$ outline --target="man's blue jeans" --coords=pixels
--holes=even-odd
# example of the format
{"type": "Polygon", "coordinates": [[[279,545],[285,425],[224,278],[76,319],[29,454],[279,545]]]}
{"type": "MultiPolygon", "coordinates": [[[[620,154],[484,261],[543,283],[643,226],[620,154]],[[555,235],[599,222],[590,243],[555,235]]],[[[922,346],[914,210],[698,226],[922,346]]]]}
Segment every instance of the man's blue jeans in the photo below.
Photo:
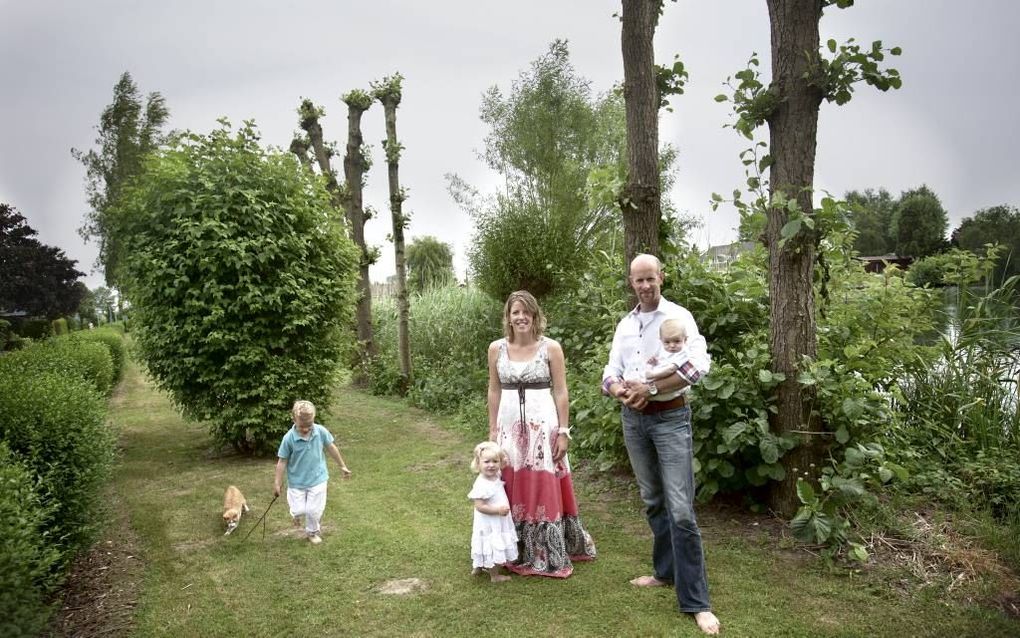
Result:
{"type": "Polygon", "coordinates": [[[711,610],[701,538],[693,507],[695,492],[690,407],[684,407],[647,415],[623,405],[622,416],[625,443],[653,535],[653,565],[655,579],[674,583],[680,611],[690,613],[711,610]]]}

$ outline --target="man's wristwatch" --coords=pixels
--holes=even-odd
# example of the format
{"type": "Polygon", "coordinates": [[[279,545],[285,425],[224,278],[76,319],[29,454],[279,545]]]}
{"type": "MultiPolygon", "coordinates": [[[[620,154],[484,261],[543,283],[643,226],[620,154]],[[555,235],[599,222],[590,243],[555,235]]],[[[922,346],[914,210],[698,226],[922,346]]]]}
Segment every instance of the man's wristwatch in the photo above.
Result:
{"type": "Polygon", "coordinates": [[[658,394],[658,389],[654,382],[651,381],[647,383],[648,391],[650,396],[654,396],[658,394]]]}

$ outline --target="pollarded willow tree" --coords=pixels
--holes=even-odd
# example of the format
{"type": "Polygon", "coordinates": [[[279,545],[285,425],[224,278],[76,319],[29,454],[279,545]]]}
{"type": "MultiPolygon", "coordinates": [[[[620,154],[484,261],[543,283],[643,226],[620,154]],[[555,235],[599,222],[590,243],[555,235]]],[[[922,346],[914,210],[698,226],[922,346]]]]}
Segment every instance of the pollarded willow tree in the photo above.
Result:
{"type": "MultiPolygon", "coordinates": [[[[769,252],[770,345],[771,373],[781,380],[776,387],[776,412],[770,415],[771,430],[793,447],[782,457],[786,477],[772,485],[770,504],[774,510],[790,517],[799,508],[797,471],[823,466],[829,434],[816,409],[815,386],[798,380],[803,363],[817,358],[814,277],[818,243],[822,237],[828,207],[815,211],[813,184],[818,115],[823,100],[843,104],[852,98],[853,85],[861,80],[884,91],[902,84],[897,71],[878,68],[886,53],[879,41],[866,50],[852,40],[841,46],[831,39],[825,44],[832,57],[826,60],[820,48],[819,22],[826,7],[848,8],[853,0],[767,0],[771,27],[772,81],[767,87],[758,79],[756,56],[747,69],[735,75],[739,82],[732,97],[737,118],[733,128],[751,140],[754,129],[767,122],[770,135],[767,154],[752,164],[761,171],[768,170],[768,194],[758,199],[765,214],[764,239],[769,252]]],[[[748,185],[754,190],[764,186],[760,177],[751,176],[748,185]]],[[[898,47],[887,52],[898,56],[898,47]]]]}
{"type": "Polygon", "coordinates": [[[271,451],[290,421],[289,408],[300,397],[328,407],[338,368],[351,344],[349,324],[356,301],[355,285],[359,255],[336,216],[323,184],[288,154],[262,149],[254,126],[247,122],[236,134],[225,124],[208,135],[186,134],[149,159],[145,170],[123,194],[112,214],[125,243],[122,264],[124,289],[132,305],[136,343],[152,377],[189,419],[208,421],[216,439],[246,451],[271,451]]]}
{"type": "Polygon", "coordinates": [[[406,394],[412,380],[412,374],[409,329],[409,304],[406,277],[404,231],[408,223],[408,215],[403,213],[402,206],[407,197],[406,190],[399,185],[399,159],[404,146],[398,142],[396,131],[396,112],[402,98],[401,86],[403,77],[397,73],[376,83],[372,83],[372,95],[384,106],[386,138],[383,143],[387,160],[389,196],[392,224],[392,240],[394,245],[396,277],[398,320],[398,348],[400,363],[400,378],[399,390],[401,394],[406,394]]]}
{"type": "Polygon", "coordinates": [[[378,259],[378,251],[366,244],[364,226],[371,216],[363,203],[364,178],[370,163],[364,147],[361,126],[362,115],[371,105],[372,99],[365,91],[355,90],[342,96],[341,100],[348,106],[348,136],[343,164],[345,181],[341,187],[331,163],[335,152],[332,145],[324,141],[320,120],[325,110],[305,98],[299,108],[300,127],[306,132],[303,136],[295,136],[289,148],[308,169],[312,168],[311,150],[325,182],[335,210],[344,210],[348,231],[361,254],[357,284],[358,297],[355,321],[357,338],[359,345],[353,364],[355,383],[366,384],[368,364],[377,354],[371,319],[371,285],[368,268],[378,259]]]}

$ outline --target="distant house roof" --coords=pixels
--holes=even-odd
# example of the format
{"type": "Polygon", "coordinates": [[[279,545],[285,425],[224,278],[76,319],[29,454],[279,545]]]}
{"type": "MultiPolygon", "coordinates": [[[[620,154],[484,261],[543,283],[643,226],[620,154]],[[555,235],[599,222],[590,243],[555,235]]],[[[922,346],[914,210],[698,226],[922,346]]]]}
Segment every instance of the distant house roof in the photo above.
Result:
{"type": "Polygon", "coordinates": [[[864,263],[865,269],[868,272],[878,273],[883,272],[887,265],[895,265],[904,270],[906,270],[913,263],[914,258],[910,256],[900,256],[894,253],[874,256],[857,256],[855,259],[864,263]]]}

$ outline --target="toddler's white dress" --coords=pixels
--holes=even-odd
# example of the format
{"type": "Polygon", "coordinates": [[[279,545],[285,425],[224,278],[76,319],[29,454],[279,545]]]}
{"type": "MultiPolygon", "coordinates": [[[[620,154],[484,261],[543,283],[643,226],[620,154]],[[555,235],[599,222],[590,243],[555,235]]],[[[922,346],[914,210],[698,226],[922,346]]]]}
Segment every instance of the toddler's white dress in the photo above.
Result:
{"type": "MultiPolygon", "coordinates": [[[[503,515],[485,514],[473,508],[474,513],[471,545],[472,567],[477,568],[488,568],[516,560],[518,556],[517,535],[514,522],[510,514],[503,515]]],[[[479,474],[468,496],[469,500],[484,499],[488,506],[510,505],[501,479],[490,480],[479,474]]]]}

